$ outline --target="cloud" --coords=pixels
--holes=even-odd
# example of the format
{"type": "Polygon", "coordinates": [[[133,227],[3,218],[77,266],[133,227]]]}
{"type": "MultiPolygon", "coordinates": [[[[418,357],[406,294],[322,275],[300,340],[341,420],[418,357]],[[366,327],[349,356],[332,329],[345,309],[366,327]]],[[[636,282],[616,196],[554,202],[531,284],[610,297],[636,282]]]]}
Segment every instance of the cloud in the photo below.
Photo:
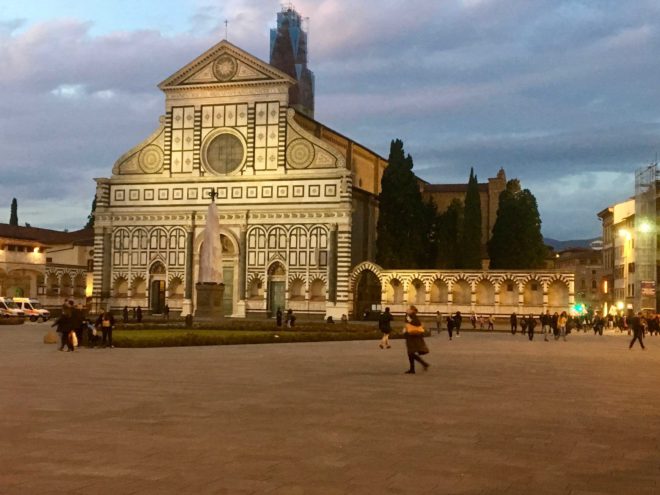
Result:
{"type": "MultiPolygon", "coordinates": [[[[633,170],[651,161],[660,145],[660,64],[660,5],[656,1],[490,0],[386,0],[376,3],[341,0],[298,0],[295,7],[309,19],[311,68],[316,74],[316,119],[385,156],[392,138],[402,138],[421,178],[439,182],[465,181],[472,165],[482,181],[504,167],[509,177],[519,176],[538,198],[545,234],[556,238],[590,236],[599,229],[595,212],[632,194],[633,170]]],[[[20,196],[19,205],[63,204],[61,198],[72,198],[80,213],[80,226],[85,222],[94,188],[91,177],[108,176],[115,160],[155,129],[165,101],[156,85],[224,37],[226,18],[230,42],[267,61],[270,31],[280,2],[257,0],[189,0],[193,8],[180,29],[164,31],[155,25],[138,31],[121,28],[92,35],[93,20],[68,18],[39,23],[0,18],[0,147],[2,151],[0,197],[20,196]]],[[[45,208],[40,223],[61,226],[62,208],[45,208]]],[[[75,218],[67,208],[67,219],[75,218]]]]}

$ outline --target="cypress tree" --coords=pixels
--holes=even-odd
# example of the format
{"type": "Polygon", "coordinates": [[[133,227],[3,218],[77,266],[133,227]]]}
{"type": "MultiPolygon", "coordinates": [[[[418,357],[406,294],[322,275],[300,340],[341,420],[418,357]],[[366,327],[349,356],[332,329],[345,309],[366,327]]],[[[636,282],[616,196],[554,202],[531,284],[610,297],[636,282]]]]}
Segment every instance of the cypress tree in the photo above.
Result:
{"type": "Polygon", "coordinates": [[[460,268],[469,269],[481,269],[481,204],[477,177],[471,167],[469,180],[465,198],[462,231],[460,268]]]}
{"type": "Polygon", "coordinates": [[[500,194],[496,219],[488,246],[491,269],[528,269],[543,268],[547,251],[541,232],[541,221],[536,200],[532,193],[527,189],[521,190],[518,179],[508,181],[506,189],[500,194]]]}
{"type": "Polygon", "coordinates": [[[435,236],[437,240],[437,267],[444,269],[457,269],[460,263],[461,253],[460,245],[461,229],[463,221],[463,205],[460,200],[454,199],[443,213],[439,214],[437,219],[435,236]]]}
{"type": "Polygon", "coordinates": [[[93,203],[92,201],[91,211],[87,218],[87,222],[84,228],[94,227],[94,219],[95,219],[94,215],[96,207],[96,196],[94,196],[93,203]]]}
{"type": "Polygon", "coordinates": [[[13,198],[11,203],[11,207],[9,225],[18,226],[17,204],[17,199],[13,198]]]}
{"type": "Polygon", "coordinates": [[[376,261],[385,268],[418,268],[426,265],[429,255],[429,243],[428,206],[423,202],[417,177],[412,173],[413,161],[410,155],[405,155],[403,142],[397,139],[392,141],[388,163],[381,181],[381,192],[379,196],[379,216],[377,224],[376,261]]]}

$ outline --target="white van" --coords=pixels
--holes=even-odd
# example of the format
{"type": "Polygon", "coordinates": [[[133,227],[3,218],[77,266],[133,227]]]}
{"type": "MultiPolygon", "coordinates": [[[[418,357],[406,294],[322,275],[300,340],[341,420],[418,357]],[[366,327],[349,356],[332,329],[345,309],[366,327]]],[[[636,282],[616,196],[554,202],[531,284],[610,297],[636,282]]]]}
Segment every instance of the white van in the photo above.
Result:
{"type": "Polygon", "coordinates": [[[30,319],[30,321],[35,322],[40,318],[45,322],[50,318],[50,312],[42,307],[39,301],[35,299],[20,297],[15,297],[13,300],[17,307],[23,311],[24,311],[26,317],[30,319]]]}
{"type": "Polygon", "coordinates": [[[0,297],[0,317],[25,317],[25,312],[16,305],[11,298],[0,297]]]}

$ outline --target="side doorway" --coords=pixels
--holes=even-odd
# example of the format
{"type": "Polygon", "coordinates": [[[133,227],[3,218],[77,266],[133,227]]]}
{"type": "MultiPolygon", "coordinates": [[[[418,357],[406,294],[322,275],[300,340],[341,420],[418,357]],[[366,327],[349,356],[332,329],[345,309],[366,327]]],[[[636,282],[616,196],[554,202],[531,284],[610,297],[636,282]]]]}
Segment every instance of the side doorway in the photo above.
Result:
{"type": "Polygon", "coordinates": [[[276,313],[279,307],[284,313],[286,309],[286,272],[283,265],[278,262],[271,266],[268,273],[268,285],[267,289],[268,297],[268,305],[267,310],[269,315],[272,316],[276,313]]]}

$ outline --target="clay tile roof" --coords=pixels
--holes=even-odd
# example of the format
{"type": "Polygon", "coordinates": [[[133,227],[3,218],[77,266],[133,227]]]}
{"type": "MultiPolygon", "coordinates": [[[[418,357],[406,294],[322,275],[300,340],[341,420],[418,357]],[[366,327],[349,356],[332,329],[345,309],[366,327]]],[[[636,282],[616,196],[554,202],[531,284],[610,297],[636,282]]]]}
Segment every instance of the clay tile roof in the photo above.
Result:
{"type": "MultiPolygon", "coordinates": [[[[423,188],[425,192],[467,192],[467,183],[463,184],[424,184],[423,188]]],[[[480,191],[484,192],[488,190],[488,184],[484,183],[479,183],[478,185],[480,191]]]]}
{"type": "Polygon", "coordinates": [[[3,223],[0,223],[0,237],[5,238],[37,242],[46,245],[71,243],[81,245],[93,245],[94,235],[93,228],[87,228],[72,232],[66,232],[40,228],[32,227],[15,226],[3,223]]]}

